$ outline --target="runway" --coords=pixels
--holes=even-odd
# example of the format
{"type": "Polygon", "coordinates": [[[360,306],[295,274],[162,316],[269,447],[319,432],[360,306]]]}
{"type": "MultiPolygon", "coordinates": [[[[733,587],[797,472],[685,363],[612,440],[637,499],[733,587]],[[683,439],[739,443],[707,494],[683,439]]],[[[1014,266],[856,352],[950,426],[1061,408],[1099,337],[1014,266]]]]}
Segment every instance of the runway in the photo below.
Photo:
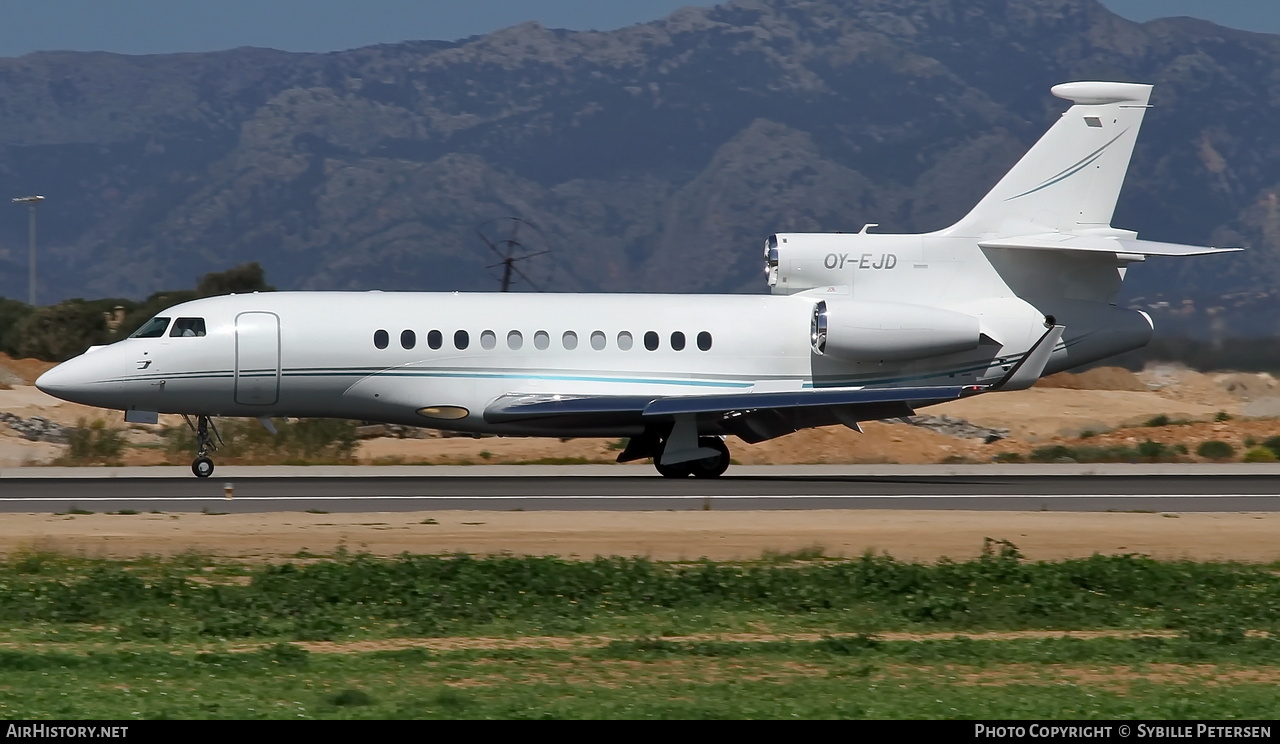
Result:
{"type": "Polygon", "coordinates": [[[781,510],[844,509],[1103,512],[1110,511],[1188,512],[1280,512],[1280,476],[1270,469],[1105,468],[1106,472],[1026,467],[1021,472],[1000,468],[741,468],[739,474],[708,480],[659,478],[648,468],[604,466],[541,468],[526,465],[515,470],[496,468],[423,468],[385,472],[378,468],[228,468],[207,480],[199,480],[177,468],[151,469],[144,473],[89,468],[72,473],[51,469],[11,469],[0,473],[0,512],[19,513],[145,511],[242,513],[312,511],[335,512],[391,512],[439,510],[544,511],[781,510]]]}

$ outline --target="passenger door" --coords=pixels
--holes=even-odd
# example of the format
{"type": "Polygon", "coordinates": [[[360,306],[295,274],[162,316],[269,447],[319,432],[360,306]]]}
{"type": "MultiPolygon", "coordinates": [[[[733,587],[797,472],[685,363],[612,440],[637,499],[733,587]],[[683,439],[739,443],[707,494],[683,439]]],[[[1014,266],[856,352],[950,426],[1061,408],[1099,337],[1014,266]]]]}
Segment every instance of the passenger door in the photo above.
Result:
{"type": "Polygon", "coordinates": [[[247,405],[273,405],[278,401],[280,377],[280,329],[279,318],[276,314],[267,312],[246,312],[236,316],[236,332],[235,399],[237,403],[247,405]]]}

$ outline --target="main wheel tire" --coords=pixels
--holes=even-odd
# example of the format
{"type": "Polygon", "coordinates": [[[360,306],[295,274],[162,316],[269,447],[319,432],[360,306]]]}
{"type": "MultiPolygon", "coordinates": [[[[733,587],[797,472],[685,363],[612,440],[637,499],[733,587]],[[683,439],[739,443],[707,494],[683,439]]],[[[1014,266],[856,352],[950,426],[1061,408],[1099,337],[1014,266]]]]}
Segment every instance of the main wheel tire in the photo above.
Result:
{"type": "Polygon", "coordinates": [[[201,456],[194,460],[191,466],[192,471],[197,478],[207,478],[211,476],[214,471],[214,463],[210,458],[201,456]]]}
{"type": "Polygon", "coordinates": [[[654,458],[654,465],[657,470],[663,477],[670,478],[686,478],[693,473],[692,463],[688,462],[682,462],[671,465],[665,465],[661,464],[658,458],[654,458]]]}
{"type": "Polygon", "coordinates": [[[691,467],[693,476],[697,478],[716,478],[723,474],[727,469],[730,463],[730,452],[724,441],[718,437],[701,437],[699,441],[699,446],[715,449],[719,454],[713,457],[698,460],[688,463],[691,467]]]}

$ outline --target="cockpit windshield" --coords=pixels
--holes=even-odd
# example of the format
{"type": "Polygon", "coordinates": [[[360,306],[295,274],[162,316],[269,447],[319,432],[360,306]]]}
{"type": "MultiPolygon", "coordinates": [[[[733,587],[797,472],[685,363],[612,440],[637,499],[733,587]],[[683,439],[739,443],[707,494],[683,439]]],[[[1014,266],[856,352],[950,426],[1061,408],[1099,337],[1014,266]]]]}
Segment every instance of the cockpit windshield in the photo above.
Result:
{"type": "Polygon", "coordinates": [[[170,322],[170,318],[166,317],[155,317],[145,324],[130,336],[130,338],[155,338],[162,337],[170,322]]]}
{"type": "Polygon", "coordinates": [[[206,330],[204,318],[178,318],[169,334],[172,337],[202,337],[206,335],[206,330]]]}

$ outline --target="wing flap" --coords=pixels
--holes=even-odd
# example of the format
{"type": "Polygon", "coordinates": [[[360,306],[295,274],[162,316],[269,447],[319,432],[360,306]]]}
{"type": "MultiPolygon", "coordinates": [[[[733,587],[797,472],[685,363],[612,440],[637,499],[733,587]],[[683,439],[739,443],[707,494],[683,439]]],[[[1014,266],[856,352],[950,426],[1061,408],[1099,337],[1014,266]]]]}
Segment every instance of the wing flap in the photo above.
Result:
{"type": "Polygon", "coordinates": [[[779,392],[664,397],[653,400],[644,408],[643,416],[647,418],[717,413],[716,414],[766,409],[792,409],[818,407],[853,406],[886,403],[904,403],[941,402],[984,391],[986,386],[957,386],[904,388],[826,388],[779,392]]]}

